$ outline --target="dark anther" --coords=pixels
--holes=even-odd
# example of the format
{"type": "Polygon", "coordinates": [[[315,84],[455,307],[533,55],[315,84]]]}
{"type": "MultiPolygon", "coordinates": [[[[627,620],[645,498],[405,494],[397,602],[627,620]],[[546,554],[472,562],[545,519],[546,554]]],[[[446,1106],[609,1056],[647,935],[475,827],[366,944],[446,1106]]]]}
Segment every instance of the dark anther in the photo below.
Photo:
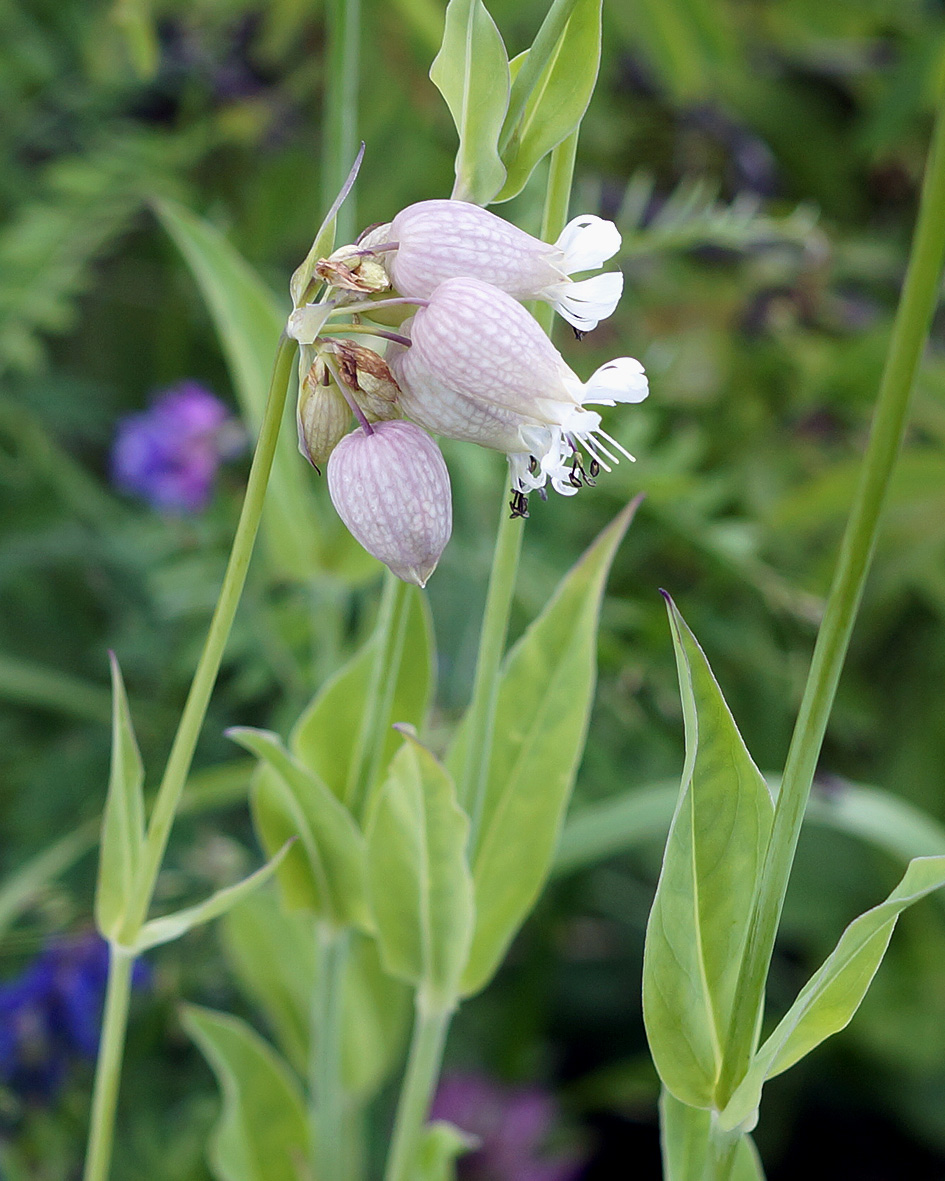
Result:
{"type": "Polygon", "coordinates": [[[542,501],[546,502],[548,498],[548,493],[546,487],[542,486],[537,489],[539,495],[542,501]]]}
{"type": "Polygon", "coordinates": [[[592,478],[596,478],[600,472],[600,463],[595,459],[591,459],[589,466],[589,473],[592,478]]]}
{"type": "MultiPolygon", "coordinates": [[[[583,468],[581,453],[575,452],[572,459],[571,469],[569,477],[569,482],[572,487],[579,488],[585,485],[590,486],[594,486],[594,481],[583,468]]],[[[595,466],[592,460],[591,471],[594,476],[598,473],[594,469],[595,466]]]]}
{"type": "Polygon", "coordinates": [[[537,473],[539,464],[535,456],[529,456],[529,472],[533,475],[537,473]]]}
{"type": "Polygon", "coordinates": [[[511,512],[511,519],[522,518],[528,518],[528,497],[520,490],[513,489],[511,499],[509,505],[511,512]]]}
{"type": "Polygon", "coordinates": [[[587,333],[578,329],[572,325],[572,330],[577,341],[582,341],[587,333]]]}

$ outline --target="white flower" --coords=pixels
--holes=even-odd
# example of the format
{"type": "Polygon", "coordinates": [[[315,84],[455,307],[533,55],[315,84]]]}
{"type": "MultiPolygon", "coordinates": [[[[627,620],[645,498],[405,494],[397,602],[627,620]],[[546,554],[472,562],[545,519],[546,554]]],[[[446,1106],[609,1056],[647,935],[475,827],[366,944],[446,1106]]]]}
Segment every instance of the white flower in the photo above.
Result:
{"type": "Polygon", "coordinates": [[[455,200],[433,199],[407,206],[389,224],[372,229],[359,243],[360,250],[389,247],[378,255],[390,273],[395,288],[406,297],[427,299],[444,280],[469,276],[487,282],[519,300],[542,299],[552,303],[556,310],[579,331],[588,332],[613,312],[622,292],[623,276],[618,270],[575,282],[570,275],[599,268],[620,249],[620,235],[613,223],[589,214],[572,219],[553,246],[545,243],[477,205],[455,200]]]}
{"type": "Polygon", "coordinates": [[[388,566],[400,579],[423,587],[434,570],[450,536],[452,523],[451,490],[447,467],[437,444],[418,426],[401,420],[389,420],[375,423],[368,433],[362,426],[343,438],[329,455],[327,474],[331,500],[348,529],[366,550],[388,566]]]}
{"type": "Polygon", "coordinates": [[[618,462],[616,451],[632,458],[618,442],[601,429],[601,416],[584,405],[642,401],[649,392],[641,364],[632,358],[619,358],[599,368],[585,384],[569,367],[530,314],[509,295],[478,279],[465,277],[446,280],[431,293],[428,305],[420,309],[404,327],[410,331],[411,347],[396,346],[387,354],[390,368],[401,389],[400,406],[404,413],[427,430],[508,453],[514,490],[523,495],[550,482],[561,494],[570,495],[579,488],[583,472],[581,450],[586,451],[593,469],[618,462]]]}

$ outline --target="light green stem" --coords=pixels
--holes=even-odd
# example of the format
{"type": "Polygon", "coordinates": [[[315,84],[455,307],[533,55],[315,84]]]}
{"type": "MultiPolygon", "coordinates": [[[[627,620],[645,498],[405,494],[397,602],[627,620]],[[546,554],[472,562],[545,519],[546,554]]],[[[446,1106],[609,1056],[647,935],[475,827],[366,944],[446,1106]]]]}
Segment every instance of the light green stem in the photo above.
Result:
{"type": "Polygon", "coordinates": [[[414,1163],[423,1129],[438,1076],[447,1032],[453,1009],[426,1005],[418,992],[414,1027],[408,1057],[407,1069],[398,1104],[391,1147],[383,1181],[415,1181],[416,1174],[414,1163]]]}
{"type": "Polygon", "coordinates": [[[319,924],[316,933],[319,949],[318,973],[313,1001],[310,1091],[314,1177],[319,1178],[336,1178],[341,1181],[348,1175],[345,1127],[345,1100],[342,1078],[342,1008],[345,976],[351,932],[319,924]]]}
{"type": "Polygon", "coordinates": [[[370,677],[362,711],[359,734],[349,767],[344,801],[356,816],[359,812],[367,789],[367,771],[376,734],[380,724],[380,709],[389,662],[389,652],[397,607],[406,585],[390,571],[386,569],[373,639],[374,651],[370,677]]]}
{"type": "Polygon", "coordinates": [[[411,605],[408,585],[398,581],[397,595],[385,660],[385,675],[382,680],[383,690],[378,699],[377,718],[373,734],[373,743],[360,804],[362,809],[367,800],[367,794],[377,781],[383,768],[382,764],[390,727],[396,719],[391,716],[403,657],[406,634],[411,605]]]}
{"type": "MultiPolygon", "coordinates": [[[[360,43],[360,14],[361,0],[326,0],[327,35],[329,47],[326,74],[324,129],[325,135],[322,163],[322,191],[324,208],[329,208],[348,175],[357,150],[357,104],[359,85],[360,43]]],[[[351,192],[337,215],[336,241],[345,245],[353,240],[356,221],[354,192],[351,192]]]]}
{"type": "MultiPolygon", "coordinates": [[[[504,653],[524,530],[524,520],[509,518],[504,495],[480,638],[479,650],[469,713],[466,761],[458,788],[459,799],[471,817],[470,848],[475,853],[487,781],[493,739],[500,667],[504,653]]],[[[542,240],[555,241],[566,223],[578,138],[577,128],[552,152],[547,185],[541,232],[542,240]]],[[[550,334],[554,312],[549,304],[541,302],[531,309],[544,330],[550,334]]]]}
{"type": "Polygon", "coordinates": [[[945,242],[945,106],[938,113],[923,189],[919,215],[900,303],[897,310],[868,445],[785,766],[768,849],[736,993],[739,998],[725,1051],[719,1099],[726,1102],[746,1069],[753,1053],[756,1024],[797,842],[839,677],[876,543],[881,514],[906,427],[911,391],[927,338],[930,322],[939,294],[945,242]]]}
{"type": "MultiPolygon", "coordinates": [[[[265,412],[248,481],[247,490],[220,594],[151,815],[141,863],[122,936],[122,944],[131,946],[145,921],[174,819],[190,769],[191,762],[246,577],[258,528],[289,384],[293,374],[296,344],[283,336],[279,346],[265,412]]],[[[115,1111],[127,1017],[130,959],[113,951],[106,1003],[106,1027],[97,1064],[85,1181],[105,1181],[109,1170],[115,1111]],[[128,979],[112,982],[115,973],[124,973],[128,979]]]]}
{"type": "Polygon", "coordinates": [[[113,1143],[115,1116],[129,1006],[133,960],[132,956],[113,944],[110,946],[109,971],[95,1081],[93,1090],[88,1147],[83,1177],[85,1181],[100,1181],[108,1175],[113,1143]]]}

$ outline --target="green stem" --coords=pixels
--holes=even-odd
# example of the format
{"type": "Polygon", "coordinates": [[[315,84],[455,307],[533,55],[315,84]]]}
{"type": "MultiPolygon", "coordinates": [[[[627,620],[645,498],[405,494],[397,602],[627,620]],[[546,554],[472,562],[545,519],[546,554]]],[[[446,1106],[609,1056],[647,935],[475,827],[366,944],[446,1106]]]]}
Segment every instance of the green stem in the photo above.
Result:
{"type": "MultiPolygon", "coordinates": [[[[326,7],[328,50],[326,76],[322,194],[324,208],[328,208],[346,179],[357,149],[357,104],[359,84],[360,40],[360,0],[327,0],[326,7]]],[[[355,222],[355,198],[352,192],[337,214],[336,241],[347,244],[353,239],[355,222]]]]}
{"type": "MultiPolygon", "coordinates": [[[[470,849],[475,852],[487,781],[493,739],[500,667],[505,647],[524,530],[522,519],[509,519],[504,492],[502,509],[486,601],[472,695],[468,713],[468,734],[466,760],[458,787],[459,800],[471,816],[470,849]]],[[[566,224],[578,137],[576,128],[551,154],[541,232],[542,239],[554,241],[566,224]]],[[[551,306],[543,302],[531,310],[549,335],[554,318],[551,306]]]]}
{"type": "Polygon", "coordinates": [[[391,638],[398,602],[405,586],[389,569],[385,570],[383,587],[373,639],[374,653],[369,681],[361,718],[361,725],[355,750],[349,766],[344,801],[356,816],[366,791],[366,774],[374,738],[379,725],[380,707],[385,676],[388,669],[388,661],[391,638]]]}
{"type": "Polygon", "coordinates": [[[414,1027],[408,1056],[407,1069],[398,1104],[391,1146],[383,1181],[415,1181],[416,1174],[414,1163],[423,1129],[438,1076],[452,1009],[428,1006],[418,992],[414,1027]]]}
{"type": "Polygon", "coordinates": [[[113,1142],[116,1108],[130,997],[133,957],[114,944],[110,944],[109,970],[98,1059],[92,1101],[88,1144],[83,1181],[102,1181],[108,1174],[113,1142]]]}
{"type": "Polygon", "coordinates": [[[409,587],[400,582],[385,665],[385,675],[382,679],[383,691],[379,697],[376,723],[374,728],[371,755],[364,784],[364,794],[359,802],[359,810],[366,801],[364,796],[377,781],[382,769],[382,763],[390,726],[393,722],[392,713],[403,654],[407,628],[411,605],[409,587]]]}
{"type": "MultiPolygon", "coordinates": [[[[151,814],[141,863],[122,936],[123,944],[132,945],[145,920],[174,819],[190,769],[192,758],[245,580],[258,528],[295,358],[296,343],[283,337],[278,348],[268,399],[229,560],[214,614],[151,814]]],[[[110,968],[102,1046],[96,1068],[92,1120],[84,1181],[105,1181],[109,1171],[115,1109],[127,1018],[131,960],[113,947],[110,968]]]]}
{"type": "Polygon", "coordinates": [[[342,1008],[345,976],[351,932],[319,924],[316,933],[319,949],[318,974],[313,998],[310,1091],[314,1176],[320,1178],[336,1178],[340,1181],[348,1174],[346,1139],[343,1133],[345,1106],[342,1078],[342,1008]]]}
{"type": "Polygon", "coordinates": [[[727,1043],[720,1086],[721,1104],[727,1101],[748,1065],[753,1052],[757,1017],[763,1002],[764,988],[799,834],[839,677],[876,543],[881,514],[906,427],[911,391],[927,338],[932,314],[938,298],[945,243],[945,106],[939,111],[930,151],[915,234],[901,299],[897,310],[868,445],[785,766],[768,849],[736,993],[739,998],[727,1043]]]}

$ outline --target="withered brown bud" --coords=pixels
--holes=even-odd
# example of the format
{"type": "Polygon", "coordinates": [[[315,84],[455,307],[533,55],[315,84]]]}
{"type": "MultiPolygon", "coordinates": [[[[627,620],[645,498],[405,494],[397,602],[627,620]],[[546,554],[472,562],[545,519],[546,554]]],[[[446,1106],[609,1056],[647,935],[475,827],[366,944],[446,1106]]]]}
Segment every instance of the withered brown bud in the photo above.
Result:
{"type": "Polygon", "coordinates": [[[301,383],[297,411],[297,421],[300,452],[317,468],[325,463],[336,446],[348,431],[351,419],[351,410],[339,389],[331,380],[324,362],[318,357],[301,383]]]}
{"type": "Polygon", "coordinates": [[[336,356],[339,377],[361,407],[369,421],[383,421],[401,417],[398,405],[400,390],[385,360],[375,351],[349,340],[334,340],[325,348],[336,356]]]}
{"type": "Polygon", "coordinates": [[[390,278],[385,267],[378,257],[355,246],[344,246],[327,258],[318,260],[314,269],[319,278],[338,288],[363,293],[374,293],[389,289],[391,285],[390,278]]]}

